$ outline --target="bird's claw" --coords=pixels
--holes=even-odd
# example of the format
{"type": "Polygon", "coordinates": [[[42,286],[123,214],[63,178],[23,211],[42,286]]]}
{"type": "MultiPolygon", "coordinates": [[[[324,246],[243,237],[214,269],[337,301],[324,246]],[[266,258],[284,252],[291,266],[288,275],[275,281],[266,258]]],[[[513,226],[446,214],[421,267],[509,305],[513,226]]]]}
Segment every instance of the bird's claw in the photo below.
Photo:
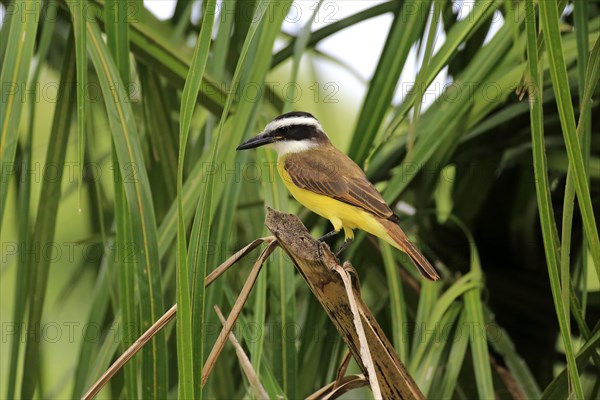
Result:
{"type": "Polygon", "coordinates": [[[350,246],[354,239],[347,238],[344,242],[336,252],[335,255],[338,256],[350,246]]]}

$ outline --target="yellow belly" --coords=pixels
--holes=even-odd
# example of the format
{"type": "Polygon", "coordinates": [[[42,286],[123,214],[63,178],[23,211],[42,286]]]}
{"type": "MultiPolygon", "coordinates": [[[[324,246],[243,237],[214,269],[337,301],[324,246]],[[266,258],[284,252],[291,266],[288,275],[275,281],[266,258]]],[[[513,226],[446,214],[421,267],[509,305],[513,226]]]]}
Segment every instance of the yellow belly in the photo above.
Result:
{"type": "Polygon", "coordinates": [[[344,229],[345,237],[352,239],[354,236],[353,229],[359,228],[381,238],[387,240],[389,236],[383,227],[372,214],[360,208],[340,201],[330,197],[314,193],[308,190],[297,187],[293,182],[283,167],[283,162],[279,162],[278,169],[280,175],[285,185],[295,199],[310,210],[327,219],[331,222],[335,230],[339,230],[344,229]]]}

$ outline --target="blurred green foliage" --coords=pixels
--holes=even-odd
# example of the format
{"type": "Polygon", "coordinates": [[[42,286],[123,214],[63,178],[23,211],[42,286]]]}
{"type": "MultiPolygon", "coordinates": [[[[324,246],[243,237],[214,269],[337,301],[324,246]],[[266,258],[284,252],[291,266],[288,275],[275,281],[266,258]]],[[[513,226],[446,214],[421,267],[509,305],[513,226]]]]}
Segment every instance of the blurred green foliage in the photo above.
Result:
{"type": "MultiPolygon", "coordinates": [[[[275,155],[265,151],[235,153],[235,146],[285,110],[305,110],[317,116],[335,144],[355,159],[402,217],[402,225],[444,276],[440,283],[422,282],[405,256],[361,233],[345,256],[359,270],[363,295],[425,396],[433,398],[598,398],[600,394],[600,245],[598,238],[600,159],[598,83],[600,67],[600,6],[595,2],[474,1],[465,3],[447,0],[374,2],[348,18],[333,14],[344,2],[313,2],[306,25],[294,17],[297,35],[283,29],[299,6],[288,1],[177,1],[173,16],[163,22],[150,13],[142,0],[1,1],[0,50],[2,96],[0,126],[1,315],[0,393],[7,398],[79,397],[135,339],[173,304],[179,303],[179,319],[158,335],[99,393],[101,398],[251,398],[256,395],[243,374],[233,349],[227,344],[203,390],[199,379],[203,363],[221,327],[211,307],[216,303],[227,314],[257,252],[204,290],[204,276],[247,243],[268,233],[263,225],[266,205],[300,215],[316,237],[330,227],[291,199],[274,172],[275,155]],[[356,78],[354,67],[325,53],[318,45],[327,38],[382,14],[393,20],[374,73],[366,83],[356,78]],[[310,23],[326,15],[332,17],[317,28],[310,23]]],[[[278,249],[266,264],[234,331],[270,397],[304,398],[333,380],[346,349],[332,325],[286,256],[278,249]]],[[[349,392],[347,398],[368,397],[368,388],[349,392]]]]}

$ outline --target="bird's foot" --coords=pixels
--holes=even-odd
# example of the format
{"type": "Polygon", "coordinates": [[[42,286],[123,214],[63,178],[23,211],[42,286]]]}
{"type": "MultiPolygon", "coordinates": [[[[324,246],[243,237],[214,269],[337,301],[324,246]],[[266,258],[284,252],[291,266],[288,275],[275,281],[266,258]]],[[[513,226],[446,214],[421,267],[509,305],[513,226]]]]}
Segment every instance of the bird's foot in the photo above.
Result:
{"type": "Polygon", "coordinates": [[[329,238],[339,234],[340,231],[335,229],[325,234],[316,240],[323,242],[329,238]]]}
{"type": "Polygon", "coordinates": [[[336,257],[339,257],[340,254],[348,248],[353,241],[355,239],[349,238],[347,238],[337,251],[335,252],[336,257]]]}

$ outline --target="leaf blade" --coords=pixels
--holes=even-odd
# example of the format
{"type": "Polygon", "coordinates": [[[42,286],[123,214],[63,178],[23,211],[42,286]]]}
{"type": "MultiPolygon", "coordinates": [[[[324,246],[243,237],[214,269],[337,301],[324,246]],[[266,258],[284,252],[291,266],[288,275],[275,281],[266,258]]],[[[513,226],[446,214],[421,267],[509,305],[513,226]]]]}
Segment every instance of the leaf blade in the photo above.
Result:
{"type": "MultiPolygon", "coordinates": [[[[156,270],[159,266],[157,231],[152,198],[144,161],[138,140],[136,127],[130,104],[122,90],[111,90],[112,84],[123,87],[123,82],[106,46],[102,40],[99,29],[95,21],[87,20],[88,50],[96,71],[104,97],[118,160],[124,179],[124,187],[133,236],[133,251],[138,267],[138,288],[140,292],[141,318],[142,328],[146,329],[155,321],[159,319],[163,312],[163,304],[160,272],[156,270]]],[[[166,397],[167,369],[167,358],[164,332],[158,332],[144,349],[142,355],[143,362],[142,375],[142,392],[144,397],[161,398],[166,397]]]]}
{"type": "Polygon", "coordinates": [[[3,172],[0,184],[0,233],[5,209],[6,198],[8,191],[8,180],[5,171],[14,170],[14,159],[18,138],[20,118],[24,101],[22,88],[26,87],[40,15],[42,5],[40,0],[27,1],[23,0],[18,0],[13,4],[18,13],[10,18],[10,27],[0,75],[0,82],[7,87],[3,88],[3,98],[0,107],[0,164],[3,172]],[[29,11],[33,8],[33,13],[29,11]]]}
{"type": "Polygon", "coordinates": [[[194,356],[198,354],[203,361],[203,338],[196,342],[194,347],[192,319],[192,296],[189,278],[190,274],[188,258],[182,197],[183,193],[183,173],[185,153],[192,117],[208,58],[216,5],[216,1],[208,1],[204,7],[202,25],[184,88],[181,102],[180,115],[180,129],[179,136],[180,144],[178,160],[177,183],[177,219],[178,223],[177,236],[177,301],[178,305],[177,330],[177,339],[179,375],[178,394],[180,398],[194,398],[196,393],[202,398],[202,388],[198,385],[194,386],[194,356]],[[200,348],[195,352],[193,347],[200,348]]]}

